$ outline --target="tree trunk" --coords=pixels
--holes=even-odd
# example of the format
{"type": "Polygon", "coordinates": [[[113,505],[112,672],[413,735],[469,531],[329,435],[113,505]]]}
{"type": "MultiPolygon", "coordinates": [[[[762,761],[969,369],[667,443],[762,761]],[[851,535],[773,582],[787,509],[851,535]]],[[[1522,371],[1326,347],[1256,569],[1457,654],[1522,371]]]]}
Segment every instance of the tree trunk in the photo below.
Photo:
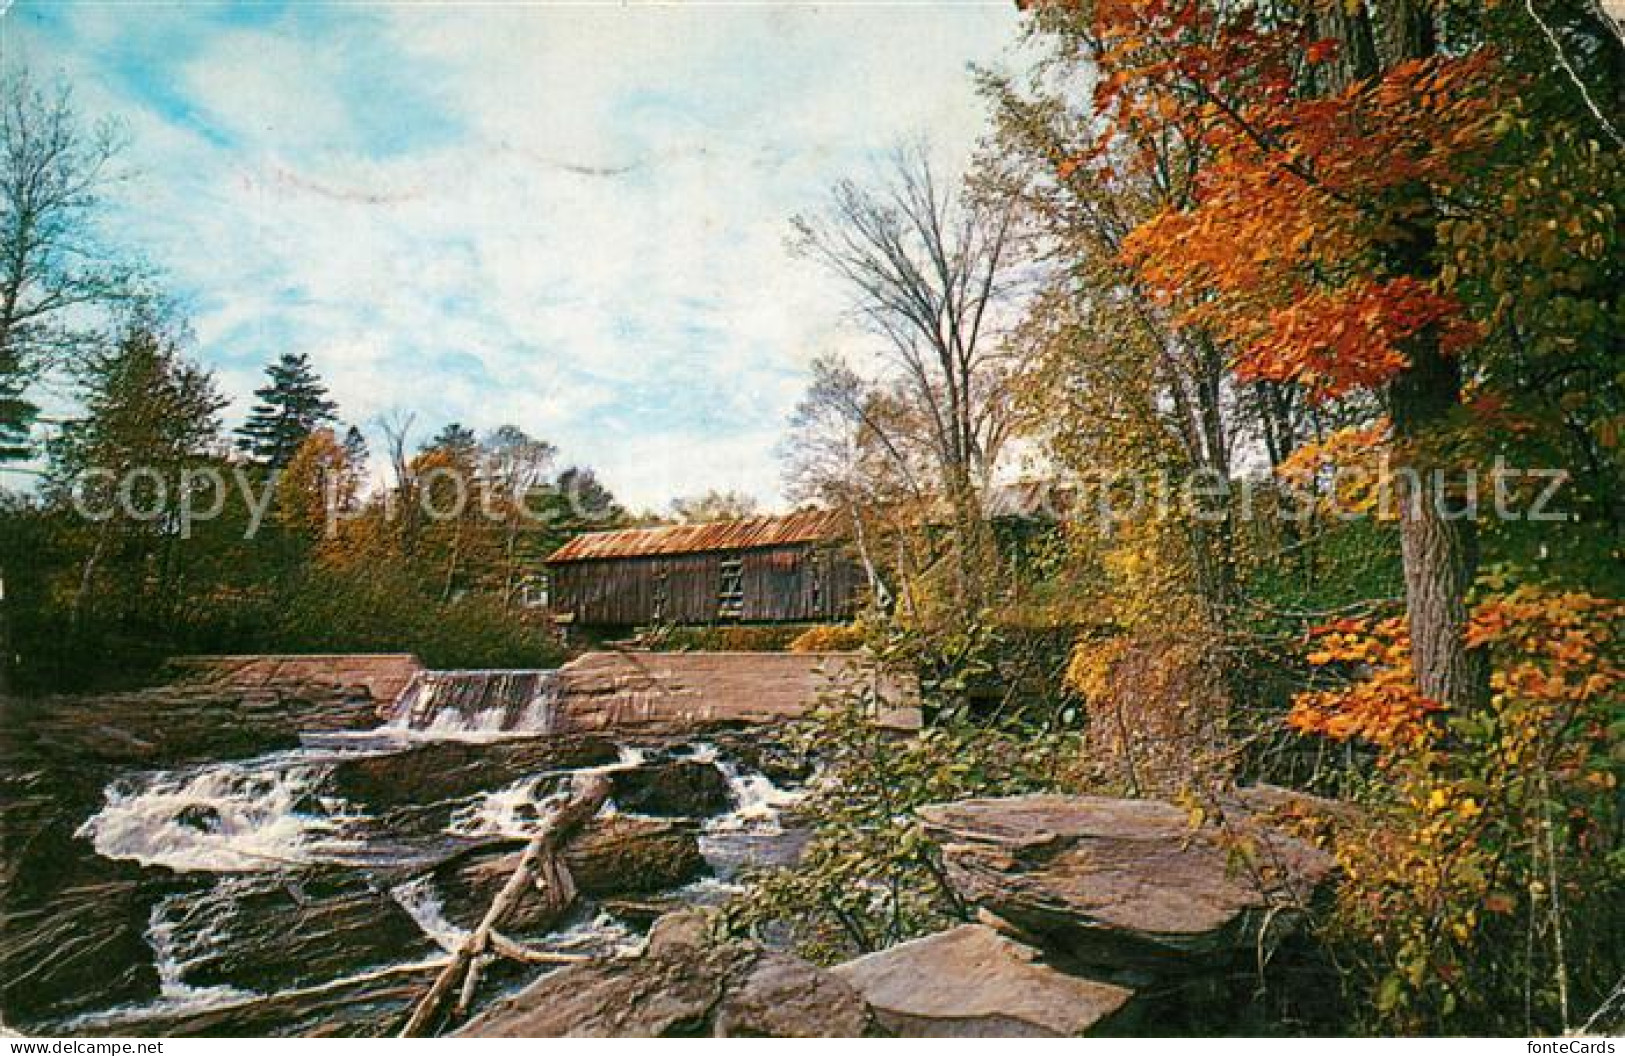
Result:
{"type": "Polygon", "coordinates": [[[11,678],[12,652],[8,616],[8,608],[9,604],[7,596],[4,569],[0,567],[0,701],[6,699],[11,691],[11,678]]]}
{"type": "Polygon", "coordinates": [[[1453,707],[1474,707],[1488,699],[1488,672],[1482,658],[1471,653],[1466,646],[1467,598],[1478,568],[1476,510],[1460,510],[1462,498],[1449,493],[1447,468],[1423,452],[1460,398],[1460,364],[1440,352],[1431,334],[1411,351],[1412,365],[1390,385],[1390,405],[1401,463],[1397,468],[1398,513],[1414,674],[1418,689],[1431,699],[1453,707]]]}

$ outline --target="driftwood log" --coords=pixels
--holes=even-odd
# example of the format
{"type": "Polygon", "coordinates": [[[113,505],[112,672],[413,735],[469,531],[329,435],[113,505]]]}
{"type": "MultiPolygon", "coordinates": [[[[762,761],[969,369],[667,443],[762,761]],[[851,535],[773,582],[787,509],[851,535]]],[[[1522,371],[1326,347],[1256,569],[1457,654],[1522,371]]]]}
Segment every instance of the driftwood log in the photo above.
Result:
{"type": "Polygon", "coordinates": [[[483,966],[492,955],[501,956],[529,964],[570,963],[583,958],[529,949],[498,930],[531,888],[539,890],[547,900],[549,910],[555,917],[563,914],[575,899],[576,889],[561,851],[578,828],[593,817],[609,796],[611,785],[607,777],[599,774],[576,777],[569,798],[542,823],[523,853],[517,868],[493,900],[482,920],[456,952],[417,1005],[399,1036],[420,1037],[431,1031],[449,995],[458,990],[457,1016],[466,1016],[473,1001],[483,966]]]}

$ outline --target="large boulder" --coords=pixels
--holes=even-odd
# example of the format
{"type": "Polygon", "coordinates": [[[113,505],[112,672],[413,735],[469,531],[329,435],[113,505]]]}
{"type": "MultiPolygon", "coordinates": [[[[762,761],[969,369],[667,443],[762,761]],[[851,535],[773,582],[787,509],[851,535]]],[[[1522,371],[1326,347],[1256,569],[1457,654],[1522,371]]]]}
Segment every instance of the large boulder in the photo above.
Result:
{"type": "MultiPolygon", "coordinates": [[[[578,891],[588,897],[640,894],[676,888],[700,876],[706,870],[693,829],[663,821],[612,815],[597,818],[566,847],[565,860],[578,891]]],[[[445,919],[458,926],[471,929],[477,923],[517,867],[524,845],[521,841],[473,849],[438,867],[433,873],[432,886],[441,899],[445,919]]],[[[520,934],[552,927],[555,915],[542,898],[529,892],[516,906],[504,930],[520,934]]]]}
{"type": "MultiPolygon", "coordinates": [[[[253,654],[245,655],[172,657],[168,666],[180,682],[243,690],[291,688],[310,694],[336,690],[367,703],[368,720],[388,708],[423,667],[419,659],[409,654],[253,654]]],[[[302,724],[306,730],[358,728],[348,717],[322,714],[307,717],[302,724]]],[[[376,724],[372,721],[361,721],[360,729],[376,724]]]]}
{"type": "Polygon", "coordinates": [[[223,985],[266,993],[327,982],[373,968],[421,959],[439,950],[409,913],[386,891],[355,872],[337,869],[320,869],[294,873],[251,874],[221,879],[214,888],[173,898],[159,911],[172,954],[181,963],[183,982],[200,987],[223,985]]]}
{"type": "Polygon", "coordinates": [[[789,743],[768,726],[736,730],[717,731],[708,737],[722,754],[763,775],[780,787],[800,785],[814,772],[815,761],[810,752],[799,745],[789,743]]]}
{"type": "Polygon", "coordinates": [[[146,935],[151,908],[161,895],[185,888],[189,882],[166,870],[103,858],[75,830],[103,804],[103,789],[116,771],[108,765],[48,757],[22,738],[23,731],[3,725],[14,713],[0,704],[0,1021],[27,1025],[120,1004],[139,1003],[157,996],[160,983],[146,935]]]}
{"type": "Polygon", "coordinates": [[[0,718],[11,746],[62,765],[125,764],[156,768],[191,763],[242,758],[299,746],[301,726],[314,712],[334,709],[370,719],[370,702],[352,703],[338,691],[321,695],[280,690],[244,691],[220,687],[177,686],[91,696],[64,696],[25,701],[14,699],[0,700],[0,718]]]}
{"type": "Polygon", "coordinates": [[[1188,812],[1168,804],[1142,800],[1036,795],[1012,798],[972,800],[926,807],[919,811],[929,834],[942,845],[947,877],[962,898],[988,912],[1031,941],[1105,977],[1134,978],[1141,972],[1209,971],[1230,956],[1255,956],[1288,932],[1334,867],[1332,858],[1317,848],[1260,824],[1241,821],[1224,829],[1194,826],[1188,812]]]}
{"type": "Polygon", "coordinates": [[[726,777],[714,762],[684,759],[648,763],[616,771],[611,776],[613,784],[612,798],[620,809],[629,813],[666,817],[704,818],[727,812],[734,805],[726,777]]]}
{"type": "Polygon", "coordinates": [[[613,815],[598,818],[568,845],[564,857],[579,891],[592,897],[644,894],[669,890],[686,884],[706,873],[706,866],[694,828],[659,820],[613,815]]]}
{"type": "Polygon", "coordinates": [[[917,1037],[1075,1037],[1085,1035],[1118,1014],[1134,995],[1129,989],[1064,974],[1041,962],[1037,951],[1006,938],[983,924],[969,924],[858,958],[833,969],[833,974],[851,984],[869,1002],[881,1024],[895,1035],[917,1037]]]}
{"type": "Polygon", "coordinates": [[[515,737],[488,741],[441,740],[420,742],[398,752],[343,760],[334,769],[330,786],[338,796],[376,809],[441,802],[499,788],[521,778],[546,771],[575,769],[612,763],[620,757],[616,746],[605,740],[587,737],[515,737]]]}
{"type": "Polygon", "coordinates": [[[115,1005],[139,1003],[158,996],[160,981],[144,936],[152,899],[137,880],[111,879],[55,892],[49,902],[27,906],[0,899],[0,1013],[9,1023],[25,1025],[115,1005]]]}
{"type": "Polygon", "coordinates": [[[574,965],[546,976],[519,993],[500,1001],[457,1033],[461,1037],[853,1037],[874,1033],[875,1023],[867,1005],[851,986],[830,973],[798,958],[737,942],[712,943],[704,916],[690,912],[662,918],[654,927],[646,952],[639,957],[574,965]]]}

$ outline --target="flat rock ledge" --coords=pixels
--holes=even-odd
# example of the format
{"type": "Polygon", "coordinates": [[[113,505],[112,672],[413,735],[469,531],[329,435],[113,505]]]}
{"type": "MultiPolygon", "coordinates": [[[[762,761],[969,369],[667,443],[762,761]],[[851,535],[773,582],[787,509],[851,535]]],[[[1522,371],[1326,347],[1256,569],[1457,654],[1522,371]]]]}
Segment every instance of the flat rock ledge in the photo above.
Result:
{"type": "Polygon", "coordinates": [[[869,1003],[881,1025],[899,1037],[1079,1037],[1095,1031],[1127,1006],[1135,994],[1127,988],[1067,975],[1041,962],[1039,953],[980,924],[968,924],[858,958],[832,969],[835,976],[851,984],[869,1003]]]}
{"type": "Polygon", "coordinates": [[[698,911],[682,911],[657,920],[644,953],[635,957],[573,965],[550,974],[517,994],[501,1000],[456,1033],[464,1037],[855,1037],[875,1034],[877,1026],[868,1006],[848,982],[799,958],[738,942],[710,942],[710,916],[698,911]]]}
{"type": "Polygon", "coordinates": [[[947,877],[961,897],[991,916],[1001,927],[1094,976],[1115,981],[1209,970],[1238,955],[1253,957],[1289,933],[1335,865],[1324,851],[1263,825],[1242,821],[1220,831],[1211,826],[1194,827],[1187,811],[1159,801],[1037,795],[1000,799],[969,800],[926,807],[919,812],[930,835],[942,845],[947,877]]]}

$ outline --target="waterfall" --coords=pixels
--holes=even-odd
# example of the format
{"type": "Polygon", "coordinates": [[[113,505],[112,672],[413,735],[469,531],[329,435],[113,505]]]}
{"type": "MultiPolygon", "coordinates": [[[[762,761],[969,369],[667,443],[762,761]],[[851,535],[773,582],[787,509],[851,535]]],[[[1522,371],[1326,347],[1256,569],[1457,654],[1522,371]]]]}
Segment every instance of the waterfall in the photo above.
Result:
{"type": "Polygon", "coordinates": [[[452,734],[513,732],[556,733],[555,696],[556,672],[551,670],[488,670],[480,671],[423,671],[415,675],[395,701],[389,725],[410,730],[452,734]]]}
{"type": "Polygon", "coordinates": [[[105,792],[105,806],[80,827],[76,835],[90,840],[102,856],[170,868],[178,872],[252,872],[318,861],[356,847],[347,830],[356,818],[345,803],[319,794],[326,767],[304,765],[292,754],[243,763],[215,763],[182,770],[131,775],[114,781],[105,792]]]}

